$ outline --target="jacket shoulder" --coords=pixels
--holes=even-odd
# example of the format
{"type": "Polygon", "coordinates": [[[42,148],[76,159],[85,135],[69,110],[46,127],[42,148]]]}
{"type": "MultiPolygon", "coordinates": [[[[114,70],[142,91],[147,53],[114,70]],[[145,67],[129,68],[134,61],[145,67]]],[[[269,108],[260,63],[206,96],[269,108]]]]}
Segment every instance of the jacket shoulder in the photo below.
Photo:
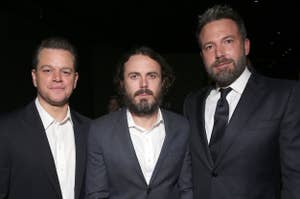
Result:
{"type": "Polygon", "coordinates": [[[115,120],[119,120],[124,114],[123,112],[126,110],[120,109],[122,110],[115,111],[104,115],[97,118],[93,120],[93,123],[97,124],[106,123],[113,123],[117,121],[115,120]]]}
{"type": "Polygon", "coordinates": [[[179,126],[184,126],[188,125],[188,121],[183,115],[170,111],[164,109],[160,110],[162,111],[163,119],[168,122],[169,121],[173,122],[174,123],[179,126]]]}
{"type": "Polygon", "coordinates": [[[185,99],[185,101],[193,100],[199,98],[197,97],[205,95],[208,91],[209,89],[210,91],[210,87],[204,87],[196,91],[193,91],[189,93],[188,94],[185,99]]]}
{"type": "Polygon", "coordinates": [[[76,111],[72,110],[71,109],[71,113],[72,117],[74,117],[78,120],[85,123],[87,122],[88,123],[92,121],[90,118],[76,111]]]}

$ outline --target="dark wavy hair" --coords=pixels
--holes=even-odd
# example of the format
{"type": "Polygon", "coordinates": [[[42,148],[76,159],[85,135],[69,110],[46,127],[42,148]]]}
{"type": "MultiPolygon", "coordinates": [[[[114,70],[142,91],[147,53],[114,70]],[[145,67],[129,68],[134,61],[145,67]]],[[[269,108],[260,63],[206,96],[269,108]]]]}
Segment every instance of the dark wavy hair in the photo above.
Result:
{"type": "Polygon", "coordinates": [[[114,78],[114,83],[117,88],[119,94],[123,96],[124,89],[123,91],[122,83],[124,80],[124,68],[125,64],[129,59],[131,56],[136,55],[144,55],[149,57],[154,60],[159,64],[161,68],[162,78],[162,95],[165,95],[168,91],[169,89],[172,85],[175,79],[175,76],[172,69],[165,59],[159,54],[152,49],[146,46],[138,46],[140,47],[135,47],[131,49],[131,50],[124,54],[118,63],[116,68],[116,72],[114,78]]]}

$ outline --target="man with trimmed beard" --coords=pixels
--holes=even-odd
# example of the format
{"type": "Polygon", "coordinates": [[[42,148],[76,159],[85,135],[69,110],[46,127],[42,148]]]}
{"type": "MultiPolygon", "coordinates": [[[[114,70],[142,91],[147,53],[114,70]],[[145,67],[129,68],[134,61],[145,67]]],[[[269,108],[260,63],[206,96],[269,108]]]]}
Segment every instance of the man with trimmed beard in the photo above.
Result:
{"type": "Polygon", "coordinates": [[[300,95],[300,87],[298,81],[281,80],[264,77],[250,70],[247,65],[247,56],[250,50],[250,42],[247,37],[245,25],[238,13],[228,6],[217,5],[205,11],[199,18],[197,35],[203,61],[208,74],[216,84],[214,86],[208,87],[191,94],[185,99],[184,112],[190,123],[191,133],[191,142],[190,147],[192,159],[193,192],[195,199],[203,198],[210,199],[299,199],[300,195],[300,95]]]}
{"type": "Polygon", "coordinates": [[[86,186],[87,199],[104,198],[117,199],[192,199],[191,168],[190,156],[188,148],[189,127],[186,119],[179,115],[160,108],[163,96],[171,85],[174,79],[174,77],[171,69],[163,58],[153,50],[147,47],[140,47],[134,49],[125,55],[118,66],[115,80],[124,99],[125,107],[120,110],[101,117],[93,122],[89,133],[88,144],[88,157],[86,186]]]}

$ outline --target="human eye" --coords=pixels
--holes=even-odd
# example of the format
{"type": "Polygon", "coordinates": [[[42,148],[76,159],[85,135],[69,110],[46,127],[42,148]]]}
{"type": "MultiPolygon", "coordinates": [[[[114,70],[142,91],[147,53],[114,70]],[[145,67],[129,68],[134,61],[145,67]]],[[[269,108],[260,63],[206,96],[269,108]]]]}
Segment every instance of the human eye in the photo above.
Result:
{"type": "Polygon", "coordinates": [[[129,75],[129,78],[133,80],[138,79],[138,74],[133,73],[129,75]]]}
{"type": "Polygon", "coordinates": [[[72,75],[73,71],[72,69],[62,69],[61,71],[62,75],[67,76],[68,76],[72,75]]]}
{"type": "Polygon", "coordinates": [[[213,45],[212,44],[208,44],[206,45],[202,48],[206,51],[212,50],[213,49],[213,45]]]}
{"type": "Polygon", "coordinates": [[[226,44],[230,44],[233,43],[234,40],[232,38],[228,38],[224,40],[225,45],[226,44]]]}
{"type": "Polygon", "coordinates": [[[43,73],[48,74],[49,74],[54,70],[50,67],[46,67],[48,66],[44,67],[41,67],[40,71],[43,73]]]}
{"type": "Polygon", "coordinates": [[[148,75],[150,79],[156,79],[158,75],[155,73],[151,73],[148,75]]]}

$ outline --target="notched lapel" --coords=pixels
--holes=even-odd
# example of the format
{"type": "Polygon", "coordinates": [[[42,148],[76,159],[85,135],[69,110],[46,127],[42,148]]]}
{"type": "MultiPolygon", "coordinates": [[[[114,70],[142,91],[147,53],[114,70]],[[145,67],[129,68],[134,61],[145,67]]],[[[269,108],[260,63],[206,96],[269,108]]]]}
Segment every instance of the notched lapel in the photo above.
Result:
{"type": "Polygon", "coordinates": [[[154,181],[156,176],[157,176],[160,169],[161,164],[162,165],[165,158],[164,158],[168,153],[170,144],[173,142],[174,136],[178,133],[174,132],[178,129],[174,128],[173,121],[172,121],[166,116],[166,112],[165,112],[162,110],[161,109],[163,120],[164,120],[165,130],[165,137],[161,150],[160,154],[151,177],[149,185],[150,183],[151,185],[154,181]]]}
{"type": "Polygon", "coordinates": [[[63,198],[62,197],[55,165],[53,157],[48,140],[46,134],[46,133],[34,102],[32,102],[32,103],[28,105],[26,110],[25,111],[25,115],[24,120],[26,127],[23,129],[28,129],[28,133],[32,133],[30,140],[31,138],[33,142],[33,147],[37,149],[38,150],[34,151],[38,157],[35,159],[41,162],[50,181],[59,198],[63,198]]]}
{"type": "Polygon", "coordinates": [[[222,142],[220,153],[216,161],[216,166],[219,164],[224,155],[237,138],[239,136],[243,133],[243,128],[247,122],[253,114],[253,112],[259,109],[260,103],[263,98],[265,91],[264,87],[260,84],[259,79],[253,73],[247,84],[238,104],[230,120],[225,132],[222,142]]]}
{"type": "Polygon", "coordinates": [[[207,165],[208,168],[211,168],[213,166],[213,162],[211,157],[210,152],[208,145],[207,135],[205,127],[205,105],[206,99],[210,92],[213,88],[214,87],[210,86],[205,91],[204,90],[202,95],[197,96],[196,101],[195,107],[196,107],[195,117],[196,119],[196,126],[200,141],[202,145],[202,148],[198,147],[197,153],[199,153],[203,160],[207,165]]]}
{"type": "MultiPolygon", "coordinates": [[[[120,115],[121,116],[118,121],[118,125],[114,126],[113,132],[115,135],[113,139],[117,141],[112,142],[115,143],[120,149],[120,153],[118,153],[118,155],[120,162],[126,161],[125,162],[131,161],[128,163],[126,163],[131,165],[135,171],[135,173],[140,177],[146,185],[146,182],[141,168],[131,139],[127,120],[126,109],[122,109],[122,111],[120,115]]],[[[132,167],[131,167],[127,169],[132,169],[132,167]]]]}
{"type": "Polygon", "coordinates": [[[74,130],[75,147],[76,151],[76,158],[75,185],[75,199],[79,198],[81,189],[85,189],[82,187],[82,183],[85,179],[84,178],[85,169],[86,157],[86,142],[88,130],[88,124],[84,123],[74,115],[72,113],[72,119],[74,126],[73,128],[74,130]]]}

